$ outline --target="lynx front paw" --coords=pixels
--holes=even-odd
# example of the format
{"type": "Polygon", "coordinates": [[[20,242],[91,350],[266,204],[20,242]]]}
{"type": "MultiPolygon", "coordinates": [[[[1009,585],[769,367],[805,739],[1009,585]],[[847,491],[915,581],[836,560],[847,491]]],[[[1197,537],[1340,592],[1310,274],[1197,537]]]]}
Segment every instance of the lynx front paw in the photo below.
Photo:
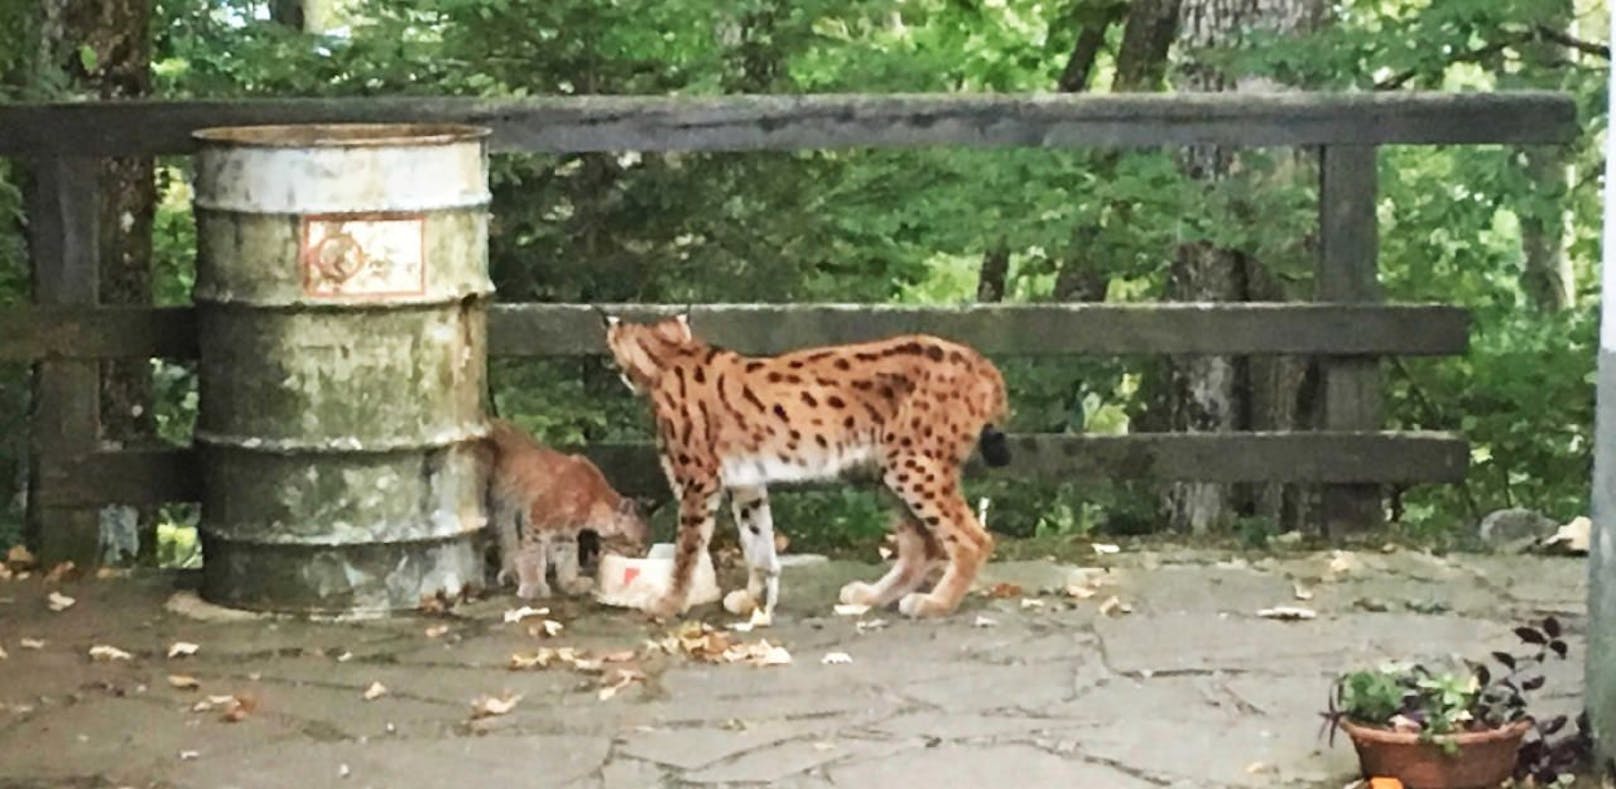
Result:
{"type": "Polygon", "coordinates": [[[723,598],[723,606],[726,611],[737,616],[745,616],[751,614],[757,607],[757,601],[748,589],[734,589],[723,598]]]}
{"type": "Polygon", "coordinates": [[[683,599],[670,594],[665,594],[657,597],[648,602],[642,610],[653,618],[662,619],[673,619],[683,614],[685,607],[683,599]]]}
{"type": "Polygon", "coordinates": [[[911,593],[903,597],[899,603],[899,610],[903,615],[915,618],[928,618],[942,616],[949,613],[948,609],[931,595],[924,593],[911,593]]]}
{"type": "Polygon", "coordinates": [[[855,581],[844,586],[840,591],[839,598],[841,603],[851,605],[859,605],[874,606],[879,602],[875,587],[865,582],[855,581]]]}
{"type": "Polygon", "coordinates": [[[530,600],[542,598],[547,598],[551,596],[551,591],[548,584],[519,584],[516,594],[519,598],[525,600],[530,600]]]}

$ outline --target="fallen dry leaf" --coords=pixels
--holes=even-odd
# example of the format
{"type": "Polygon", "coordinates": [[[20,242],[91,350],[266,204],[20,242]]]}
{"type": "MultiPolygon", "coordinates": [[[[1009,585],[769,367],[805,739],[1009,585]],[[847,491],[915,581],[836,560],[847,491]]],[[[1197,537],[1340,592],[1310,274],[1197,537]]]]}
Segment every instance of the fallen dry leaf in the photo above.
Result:
{"type": "Polygon", "coordinates": [[[1077,599],[1087,599],[1093,597],[1098,593],[1096,588],[1085,584],[1071,584],[1065,587],[1065,593],[1070,597],[1077,599]]]}
{"type": "Polygon", "coordinates": [[[1023,590],[1020,585],[1008,582],[998,582],[993,585],[984,591],[985,595],[991,598],[1000,599],[1019,597],[1023,596],[1023,590]]]}
{"type": "Polygon", "coordinates": [[[27,570],[36,566],[37,560],[25,546],[18,544],[9,549],[6,555],[6,564],[13,570],[27,570]]]}
{"type": "Polygon", "coordinates": [[[1271,607],[1257,611],[1258,617],[1281,620],[1308,620],[1315,619],[1317,615],[1314,610],[1302,607],[1284,606],[1271,607]]]}
{"type": "Polygon", "coordinates": [[[199,645],[189,642],[179,641],[172,643],[167,652],[167,657],[171,659],[181,657],[195,655],[199,649],[199,645]]]}
{"type": "Polygon", "coordinates": [[[387,694],[387,688],[379,682],[373,681],[364,691],[362,695],[366,701],[372,701],[381,697],[387,694]]]}
{"type": "Polygon", "coordinates": [[[188,690],[200,688],[200,682],[194,677],[186,675],[169,675],[167,678],[169,685],[177,689],[184,689],[188,690]]]}
{"type": "Polygon", "coordinates": [[[755,665],[768,666],[786,665],[792,663],[792,656],[784,647],[770,644],[765,640],[761,640],[756,648],[751,650],[752,656],[750,661],[755,665]]]}
{"type": "Polygon", "coordinates": [[[42,649],[46,643],[44,640],[35,638],[26,637],[19,639],[19,644],[22,648],[36,650],[42,649]]]}
{"type": "Polygon", "coordinates": [[[840,616],[858,616],[867,612],[871,606],[860,604],[838,604],[834,606],[834,613],[840,616]]]}
{"type": "Polygon", "coordinates": [[[505,611],[503,615],[503,621],[508,624],[521,622],[523,619],[535,616],[544,616],[549,613],[549,609],[545,608],[535,609],[525,605],[520,608],[505,611]]]}
{"type": "Polygon", "coordinates": [[[1565,549],[1573,553],[1584,554],[1588,553],[1591,541],[1591,520],[1584,516],[1579,516],[1568,523],[1559,527],[1556,533],[1544,541],[1544,546],[1563,545],[1565,549]]]}
{"type": "Polygon", "coordinates": [[[1342,550],[1334,550],[1327,567],[1327,575],[1332,578],[1350,573],[1360,565],[1356,556],[1350,552],[1342,550]]]}
{"type": "Polygon", "coordinates": [[[1020,602],[1021,609],[1041,608],[1045,606],[1045,601],[1035,598],[1023,598],[1020,602]]]}
{"type": "Polygon", "coordinates": [[[128,568],[121,568],[102,566],[96,570],[95,577],[99,580],[104,580],[128,577],[132,571],[128,568]]]}
{"type": "Polygon", "coordinates": [[[637,655],[636,650],[621,650],[600,655],[599,659],[603,662],[608,663],[626,662],[633,660],[637,655]]]}
{"type": "Polygon", "coordinates": [[[546,637],[556,637],[563,631],[564,627],[560,622],[554,620],[546,619],[537,626],[530,627],[528,632],[532,635],[537,636],[541,634],[546,637]]]}
{"type": "Polygon", "coordinates": [[[55,612],[61,612],[74,605],[76,601],[74,598],[63,595],[55,591],[51,591],[47,597],[47,604],[50,609],[55,612]]]}
{"type": "Polygon", "coordinates": [[[449,625],[440,624],[426,628],[423,634],[428,638],[437,638],[447,633],[450,629],[449,625]]]}
{"type": "Polygon", "coordinates": [[[523,695],[507,693],[499,698],[485,695],[479,696],[471,702],[472,712],[471,716],[473,720],[489,717],[506,715],[511,712],[523,695]]]}
{"type": "Polygon", "coordinates": [[[997,626],[998,622],[995,620],[979,614],[972,623],[973,627],[984,628],[997,626]]]}
{"type": "Polygon", "coordinates": [[[199,752],[194,750],[183,750],[178,753],[178,758],[183,761],[196,760],[199,756],[199,752]]]}
{"type": "Polygon", "coordinates": [[[226,709],[220,721],[232,723],[240,722],[250,715],[257,707],[257,698],[249,694],[235,694],[226,704],[226,709]]]}
{"type": "Polygon", "coordinates": [[[1133,609],[1131,605],[1122,602],[1118,596],[1113,595],[1099,605],[1098,610],[1101,615],[1108,616],[1113,616],[1131,613],[1133,609]]]}
{"type": "Polygon", "coordinates": [[[108,645],[93,645],[88,652],[92,660],[100,661],[129,660],[132,658],[131,654],[118,648],[108,645]]]}
{"type": "Polygon", "coordinates": [[[833,665],[848,664],[852,663],[852,657],[844,652],[831,652],[825,654],[821,660],[822,664],[833,665]]]}
{"type": "Polygon", "coordinates": [[[1293,592],[1295,599],[1303,601],[1312,600],[1315,592],[1299,583],[1293,584],[1293,592]]]}
{"type": "Polygon", "coordinates": [[[611,699],[622,689],[635,682],[643,682],[647,676],[637,670],[624,668],[614,669],[611,675],[603,680],[604,684],[598,691],[598,700],[605,701],[611,699]]]}
{"type": "Polygon", "coordinates": [[[1120,552],[1120,546],[1115,544],[1099,543],[1093,543],[1092,548],[1096,554],[1103,555],[1116,554],[1120,552]]]}
{"type": "Polygon", "coordinates": [[[5,649],[0,645],[0,660],[7,659],[9,656],[5,649]]]}
{"type": "Polygon", "coordinates": [[[0,581],[10,581],[14,576],[13,572],[8,565],[0,562],[0,581]]]}
{"type": "Polygon", "coordinates": [[[856,630],[860,635],[868,631],[880,630],[887,626],[886,620],[882,619],[873,619],[871,620],[861,620],[856,623],[856,630]]]}
{"type": "Polygon", "coordinates": [[[59,583],[65,579],[71,574],[75,574],[76,566],[74,562],[70,560],[58,563],[45,574],[43,581],[47,583],[59,583]]]}
{"type": "Polygon", "coordinates": [[[1254,775],[1274,771],[1271,766],[1263,762],[1258,761],[1249,763],[1245,768],[1246,773],[1254,775]]]}

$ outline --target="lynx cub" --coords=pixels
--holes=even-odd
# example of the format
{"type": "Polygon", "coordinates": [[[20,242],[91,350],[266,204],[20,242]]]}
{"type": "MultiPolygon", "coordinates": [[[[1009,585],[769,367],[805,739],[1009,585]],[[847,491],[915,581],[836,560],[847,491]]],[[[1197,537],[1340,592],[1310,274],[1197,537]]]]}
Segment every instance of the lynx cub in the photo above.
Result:
{"type": "Polygon", "coordinates": [[[628,552],[643,552],[650,531],[634,500],[617,493],[597,467],[585,457],[552,450],[505,420],[494,420],[484,444],[491,462],[488,496],[491,521],[500,556],[499,585],[509,583],[513,575],[518,583],[517,596],[524,599],[551,596],[545,573],[553,562],[557,583],[565,594],[583,594],[591,588],[591,579],[578,575],[578,538],[581,530],[593,530],[606,542],[617,542],[628,552]]]}

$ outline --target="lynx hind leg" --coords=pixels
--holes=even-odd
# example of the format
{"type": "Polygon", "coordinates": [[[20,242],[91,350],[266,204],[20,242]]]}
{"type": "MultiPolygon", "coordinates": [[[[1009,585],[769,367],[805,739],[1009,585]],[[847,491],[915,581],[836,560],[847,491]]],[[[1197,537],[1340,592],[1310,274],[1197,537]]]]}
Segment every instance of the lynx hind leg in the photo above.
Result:
{"type": "Polygon", "coordinates": [[[550,560],[554,565],[557,585],[564,594],[575,596],[587,594],[593,589],[593,580],[580,574],[580,548],[577,534],[559,534],[554,536],[548,552],[550,560]]]}
{"type": "Polygon", "coordinates": [[[897,539],[897,559],[887,573],[874,584],[857,581],[848,584],[841,589],[840,597],[841,603],[884,607],[919,588],[926,580],[936,566],[945,556],[942,546],[932,534],[908,512],[895,512],[893,529],[897,539]]]}
{"type": "Polygon", "coordinates": [[[935,461],[912,458],[905,461],[909,474],[887,472],[884,481],[904,502],[929,538],[940,542],[947,564],[939,581],[929,593],[910,592],[900,599],[899,608],[903,614],[914,617],[942,616],[953,612],[964,597],[993,549],[993,539],[981,525],[961,494],[958,469],[935,461]]]}
{"type": "Polygon", "coordinates": [[[725,597],[725,609],[739,615],[750,615],[752,623],[758,627],[771,624],[779,596],[780,563],[776,551],[772,518],[766,488],[759,486],[731,489],[732,511],[748,568],[748,583],[746,589],[735,591],[725,597]]]}
{"type": "Polygon", "coordinates": [[[548,536],[528,540],[518,553],[515,560],[515,568],[518,580],[517,597],[526,600],[551,597],[551,590],[546,580],[548,565],[550,542],[548,536]]]}

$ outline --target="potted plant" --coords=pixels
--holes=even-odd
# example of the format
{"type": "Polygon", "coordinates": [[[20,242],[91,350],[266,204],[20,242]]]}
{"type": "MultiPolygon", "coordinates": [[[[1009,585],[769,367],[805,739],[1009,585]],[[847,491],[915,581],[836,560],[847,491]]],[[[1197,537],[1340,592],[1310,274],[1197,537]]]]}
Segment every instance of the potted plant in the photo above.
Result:
{"type": "Polygon", "coordinates": [[[1542,687],[1546,678],[1536,670],[1551,657],[1564,660],[1568,652],[1558,621],[1551,617],[1514,631],[1525,648],[1521,653],[1496,652],[1491,655],[1498,672],[1481,663],[1460,660],[1440,667],[1398,662],[1343,674],[1334,682],[1325,715],[1332,745],[1337,728],[1353,740],[1365,778],[1394,778],[1410,789],[1493,789],[1509,778],[1530,779],[1540,786],[1555,783],[1562,772],[1574,769],[1590,751],[1586,715],[1579,716],[1577,732],[1554,739],[1569,723],[1564,715],[1540,722],[1528,709],[1528,696],[1542,687]]]}

